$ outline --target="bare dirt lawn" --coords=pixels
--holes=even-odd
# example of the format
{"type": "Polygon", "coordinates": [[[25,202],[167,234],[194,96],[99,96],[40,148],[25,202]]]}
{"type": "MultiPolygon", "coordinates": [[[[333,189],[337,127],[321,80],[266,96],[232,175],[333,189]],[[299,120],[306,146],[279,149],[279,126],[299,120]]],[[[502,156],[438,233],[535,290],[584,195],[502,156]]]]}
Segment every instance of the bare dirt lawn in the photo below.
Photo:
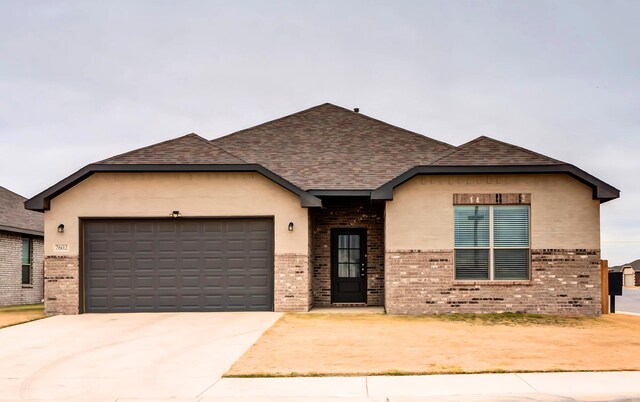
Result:
{"type": "Polygon", "coordinates": [[[640,370],[640,317],[627,315],[607,315],[600,318],[574,318],[547,316],[504,314],[433,316],[390,316],[378,314],[286,314],[255,343],[232,367],[225,376],[374,375],[530,371],[640,370]]]}
{"type": "Polygon", "coordinates": [[[0,307],[0,328],[6,327],[22,323],[27,322],[46,317],[44,313],[44,307],[41,303],[36,305],[17,305],[0,307]]]}

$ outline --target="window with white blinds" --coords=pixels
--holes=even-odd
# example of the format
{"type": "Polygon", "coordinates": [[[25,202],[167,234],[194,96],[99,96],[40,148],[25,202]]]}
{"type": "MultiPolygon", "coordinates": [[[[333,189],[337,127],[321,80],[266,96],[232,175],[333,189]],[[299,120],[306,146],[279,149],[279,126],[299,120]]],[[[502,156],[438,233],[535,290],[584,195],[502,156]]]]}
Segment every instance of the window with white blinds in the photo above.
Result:
{"type": "Polygon", "coordinates": [[[455,206],[454,224],[455,228],[455,278],[461,280],[529,280],[529,206],[516,205],[518,206],[455,206]]]}

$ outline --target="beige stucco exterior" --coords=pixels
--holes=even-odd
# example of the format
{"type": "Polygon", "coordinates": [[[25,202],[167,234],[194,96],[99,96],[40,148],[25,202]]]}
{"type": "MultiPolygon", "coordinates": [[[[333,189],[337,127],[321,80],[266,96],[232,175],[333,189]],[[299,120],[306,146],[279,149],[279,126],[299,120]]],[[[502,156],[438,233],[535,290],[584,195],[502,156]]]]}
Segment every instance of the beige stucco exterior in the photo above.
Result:
{"type": "Polygon", "coordinates": [[[387,250],[429,250],[452,249],[454,241],[454,224],[453,193],[531,193],[531,249],[600,249],[600,201],[592,199],[592,189],[578,181],[564,174],[539,175],[474,175],[418,176],[401,185],[394,190],[394,199],[386,203],[386,214],[385,241],[387,250]]]}
{"type": "Polygon", "coordinates": [[[179,210],[183,217],[215,217],[274,216],[275,254],[308,255],[308,210],[301,207],[300,197],[255,172],[238,172],[186,173],[96,173],[65,192],[52,199],[49,210],[45,212],[45,256],[77,256],[79,252],[79,219],[92,217],[168,217],[172,211],[179,210]],[[55,245],[68,244],[68,251],[55,251],[55,245]],[[64,233],[57,233],[58,224],[64,224],[64,233]],[[290,232],[287,227],[289,222],[294,222],[294,230],[290,232]]]}

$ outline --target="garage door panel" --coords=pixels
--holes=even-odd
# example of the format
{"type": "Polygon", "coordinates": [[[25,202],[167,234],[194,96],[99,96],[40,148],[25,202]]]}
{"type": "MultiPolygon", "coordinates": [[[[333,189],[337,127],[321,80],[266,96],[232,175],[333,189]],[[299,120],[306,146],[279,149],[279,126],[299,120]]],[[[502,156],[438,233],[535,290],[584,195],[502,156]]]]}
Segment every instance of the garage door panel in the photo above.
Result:
{"type": "Polygon", "coordinates": [[[107,259],[99,258],[90,258],[89,263],[92,267],[95,273],[95,271],[97,271],[101,270],[105,271],[109,269],[109,262],[107,259]]]}
{"type": "Polygon", "coordinates": [[[93,252],[105,252],[109,249],[108,244],[108,242],[103,240],[93,240],[88,243],[88,251],[93,252]]]}
{"type": "Polygon", "coordinates": [[[197,220],[180,219],[170,220],[85,221],[85,254],[84,258],[85,296],[85,311],[91,312],[166,311],[214,311],[271,310],[273,305],[273,219],[207,219],[197,220]]]}

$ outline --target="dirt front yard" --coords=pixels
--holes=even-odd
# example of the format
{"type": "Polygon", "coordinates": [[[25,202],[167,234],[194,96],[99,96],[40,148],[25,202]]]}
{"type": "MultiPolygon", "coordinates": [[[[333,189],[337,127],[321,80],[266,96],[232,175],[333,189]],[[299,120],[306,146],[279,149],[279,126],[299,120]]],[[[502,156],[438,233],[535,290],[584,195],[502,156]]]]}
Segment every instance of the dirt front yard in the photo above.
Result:
{"type": "Polygon", "coordinates": [[[525,371],[640,370],[640,316],[609,315],[598,318],[568,318],[548,316],[504,315],[413,316],[390,316],[379,314],[286,314],[263,335],[227,372],[226,376],[360,375],[365,374],[374,375],[525,371]]]}
{"type": "Polygon", "coordinates": [[[1,328],[27,322],[46,317],[44,313],[44,307],[41,303],[36,305],[17,305],[0,307],[0,328],[1,328]]]}

